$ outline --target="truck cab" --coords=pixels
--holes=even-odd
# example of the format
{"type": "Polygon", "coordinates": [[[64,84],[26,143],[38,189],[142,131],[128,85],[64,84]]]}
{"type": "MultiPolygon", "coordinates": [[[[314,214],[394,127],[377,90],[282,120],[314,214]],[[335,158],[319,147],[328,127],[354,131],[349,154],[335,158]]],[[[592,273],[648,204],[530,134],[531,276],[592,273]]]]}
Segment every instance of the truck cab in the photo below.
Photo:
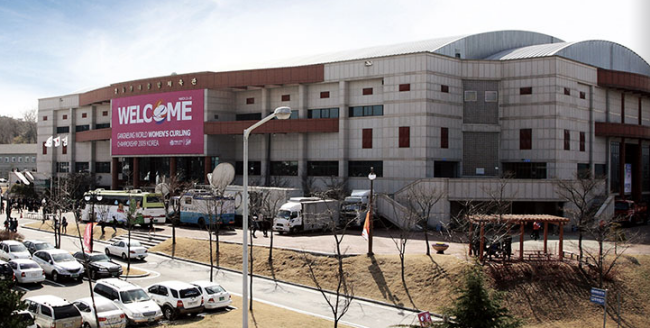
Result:
{"type": "Polygon", "coordinates": [[[346,224],[353,227],[360,227],[363,225],[368,209],[368,205],[370,197],[370,190],[353,190],[350,196],[346,197],[341,204],[340,214],[342,222],[342,224],[346,224]]]}
{"type": "Polygon", "coordinates": [[[274,219],[273,230],[281,233],[292,233],[298,231],[305,231],[324,230],[336,227],[338,225],[339,213],[339,205],[337,200],[325,200],[313,197],[291,197],[289,201],[281,206],[274,219]]]}

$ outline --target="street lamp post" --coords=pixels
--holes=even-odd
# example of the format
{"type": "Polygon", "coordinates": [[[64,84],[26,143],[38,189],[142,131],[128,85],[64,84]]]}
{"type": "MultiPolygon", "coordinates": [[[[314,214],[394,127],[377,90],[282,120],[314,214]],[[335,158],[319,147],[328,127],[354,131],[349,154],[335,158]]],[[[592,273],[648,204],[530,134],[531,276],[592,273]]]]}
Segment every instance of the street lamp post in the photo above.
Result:
{"type": "Polygon", "coordinates": [[[89,221],[90,226],[91,224],[90,242],[89,243],[90,247],[89,252],[91,252],[92,254],[93,248],[93,235],[94,229],[93,225],[96,219],[95,214],[94,208],[96,203],[101,201],[104,197],[102,195],[96,192],[89,191],[84,195],[84,199],[86,202],[90,202],[91,206],[91,211],[89,221]]]}
{"type": "Polygon", "coordinates": [[[248,194],[248,138],[253,130],[276,117],[279,119],[288,119],[291,115],[291,109],[288,107],[279,107],[274,110],[274,112],[255,124],[244,130],[243,137],[243,193],[242,202],[244,206],[243,211],[242,225],[243,231],[243,259],[242,282],[242,302],[243,307],[242,316],[242,327],[247,328],[248,326],[248,283],[247,279],[248,275],[248,217],[249,213],[248,194]]]}
{"type": "Polygon", "coordinates": [[[370,220],[369,224],[368,239],[368,251],[367,256],[371,256],[374,255],[372,250],[373,246],[373,215],[372,211],[373,197],[373,183],[376,178],[376,174],[374,173],[374,169],[375,168],[371,167],[371,171],[368,177],[370,181],[370,191],[368,211],[368,219],[370,220]]]}

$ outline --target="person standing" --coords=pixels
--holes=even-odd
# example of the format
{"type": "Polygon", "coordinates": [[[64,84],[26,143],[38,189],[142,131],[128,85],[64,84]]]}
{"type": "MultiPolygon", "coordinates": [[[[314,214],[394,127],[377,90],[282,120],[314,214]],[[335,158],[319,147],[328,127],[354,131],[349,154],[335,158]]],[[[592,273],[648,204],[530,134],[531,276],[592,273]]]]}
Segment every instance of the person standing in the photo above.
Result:
{"type": "Polygon", "coordinates": [[[532,236],[535,241],[537,241],[539,238],[539,232],[541,228],[541,224],[539,222],[535,221],[533,224],[533,232],[532,236]]]}
{"type": "Polygon", "coordinates": [[[62,225],[61,223],[62,228],[62,232],[63,234],[67,234],[67,229],[68,223],[66,217],[63,217],[62,220],[62,225]]]}

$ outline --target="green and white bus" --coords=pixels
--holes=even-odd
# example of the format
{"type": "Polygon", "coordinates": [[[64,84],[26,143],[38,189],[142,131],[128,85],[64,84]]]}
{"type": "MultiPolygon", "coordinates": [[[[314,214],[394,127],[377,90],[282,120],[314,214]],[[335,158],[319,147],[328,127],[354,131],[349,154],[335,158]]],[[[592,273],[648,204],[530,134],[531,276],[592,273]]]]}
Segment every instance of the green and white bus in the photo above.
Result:
{"type": "Polygon", "coordinates": [[[110,190],[98,189],[91,192],[87,192],[84,196],[89,195],[94,198],[92,202],[87,202],[83,208],[81,218],[85,222],[89,221],[94,202],[95,223],[103,221],[109,223],[115,220],[120,224],[126,224],[128,211],[133,206],[135,211],[133,224],[142,225],[147,225],[152,221],[157,224],[165,223],[165,214],[162,194],[146,192],[139,190],[110,190]]]}

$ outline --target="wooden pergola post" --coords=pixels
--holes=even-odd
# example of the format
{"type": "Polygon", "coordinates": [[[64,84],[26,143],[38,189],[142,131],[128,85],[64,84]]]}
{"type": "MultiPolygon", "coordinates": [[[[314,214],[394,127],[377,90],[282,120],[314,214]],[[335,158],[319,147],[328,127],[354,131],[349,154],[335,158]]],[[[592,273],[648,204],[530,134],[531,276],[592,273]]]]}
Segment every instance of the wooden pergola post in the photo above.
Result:
{"type": "Polygon", "coordinates": [[[561,262],[563,259],[563,223],[559,223],[559,258],[561,262]]]}
{"type": "Polygon", "coordinates": [[[546,220],[544,223],[544,254],[547,254],[547,247],[548,229],[548,223],[546,220]]]}
{"type": "Polygon", "coordinates": [[[468,255],[470,256],[472,255],[473,239],[473,224],[471,220],[469,222],[469,250],[468,255]]]}
{"type": "Polygon", "coordinates": [[[520,221],[520,230],[519,253],[520,251],[519,257],[520,261],[523,261],[524,245],[524,221],[520,221]]]}
{"type": "Polygon", "coordinates": [[[483,261],[484,253],[484,224],[482,221],[480,224],[480,248],[479,261],[481,262],[483,261]]]}

